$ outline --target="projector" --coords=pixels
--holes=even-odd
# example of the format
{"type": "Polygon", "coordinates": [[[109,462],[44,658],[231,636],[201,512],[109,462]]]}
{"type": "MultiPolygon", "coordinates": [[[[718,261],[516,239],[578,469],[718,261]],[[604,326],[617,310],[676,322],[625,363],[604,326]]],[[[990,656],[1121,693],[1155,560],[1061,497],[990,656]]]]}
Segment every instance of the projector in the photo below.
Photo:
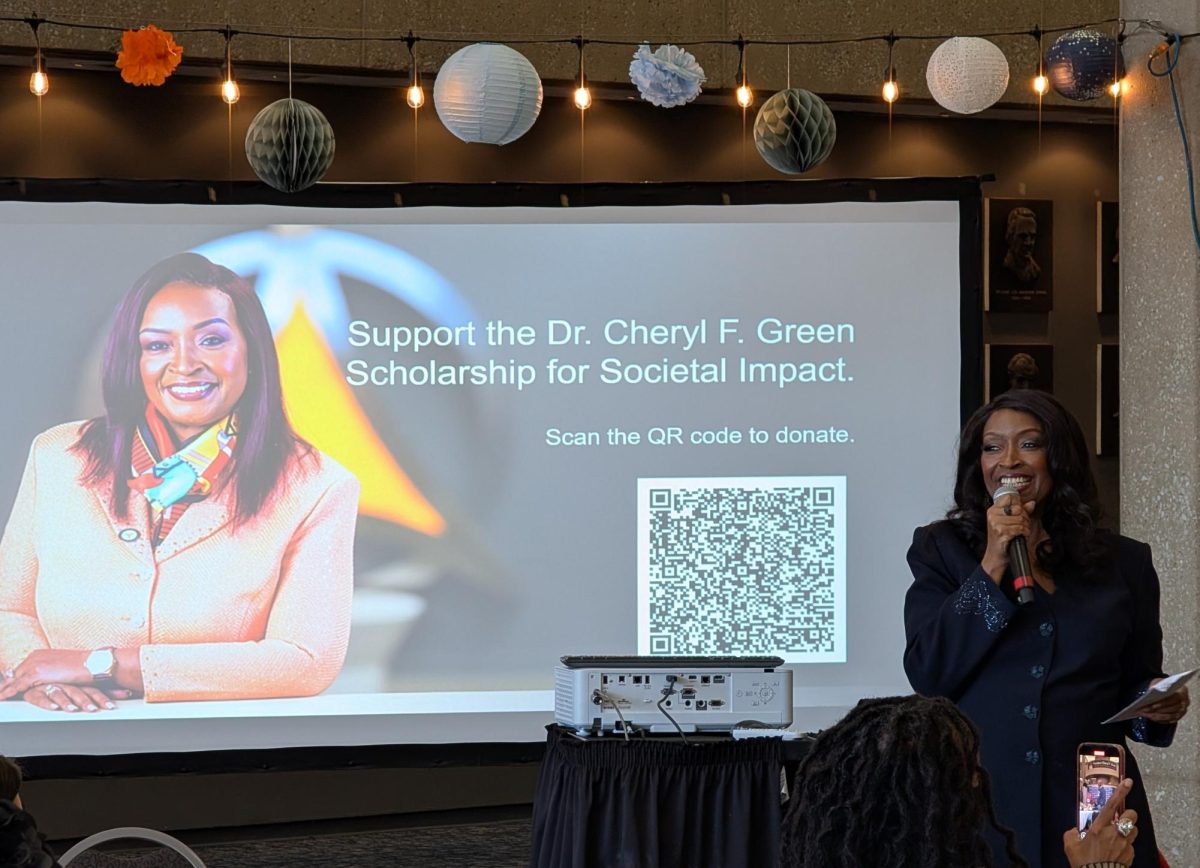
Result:
{"type": "Polygon", "coordinates": [[[555,670],[555,716],[558,723],[581,734],[641,730],[653,733],[694,732],[700,731],[725,732],[748,726],[787,727],[792,721],[792,671],[780,668],[784,659],[776,657],[579,656],[565,656],[555,670]]]}

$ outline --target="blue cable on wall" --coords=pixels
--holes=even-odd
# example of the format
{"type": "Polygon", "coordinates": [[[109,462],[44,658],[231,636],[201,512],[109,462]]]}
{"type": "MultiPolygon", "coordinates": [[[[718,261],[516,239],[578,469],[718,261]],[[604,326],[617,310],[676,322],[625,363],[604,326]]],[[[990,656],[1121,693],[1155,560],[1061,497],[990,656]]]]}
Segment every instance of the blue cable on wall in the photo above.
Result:
{"type": "Polygon", "coordinates": [[[1200,254],[1200,221],[1198,221],[1195,191],[1194,171],[1188,137],[1181,110],[1174,75],[1174,71],[1178,63],[1182,40],[1178,33],[1167,34],[1165,42],[1150,57],[1147,62],[1147,67],[1151,75],[1161,78],[1167,76],[1177,124],[1180,132],[1185,160],[1190,210],[1194,241],[1200,254]],[[1161,55],[1166,55],[1166,62],[1162,72],[1155,69],[1154,60],[1161,55]]]}

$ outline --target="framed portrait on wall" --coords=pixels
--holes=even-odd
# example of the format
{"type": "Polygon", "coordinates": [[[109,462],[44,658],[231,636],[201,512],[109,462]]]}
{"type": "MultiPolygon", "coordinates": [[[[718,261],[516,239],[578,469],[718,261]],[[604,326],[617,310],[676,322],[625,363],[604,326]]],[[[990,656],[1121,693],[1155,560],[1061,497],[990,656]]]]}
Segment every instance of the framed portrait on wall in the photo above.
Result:
{"type": "Polygon", "coordinates": [[[1115,344],[1097,344],[1097,389],[1096,404],[1097,410],[1095,444],[1097,456],[1115,456],[1119,454],[1119,346],[1115,344]]]}
{"type": "Polygon", "coordinates": [[[1096,294],[1097,312],[1104,314],[1118,314],[1119,295],[1119,203],[1113,202],[1097,201],[1096,206],[1097,221],[1096,230],[1096,294]]]}
{"type": "Polygon", "coordinates": [[[986,344],[984,355],[984,367],[985,401],[1013,388],[1031,388],[1053,392],[1053,346],[1048,344],[986,344]]]}
{"type": "Polygon", "coordinates": [[[1053,202],[1048,200],[990,198],[985,201],[984,216],[984,272],[985,310],[993,312],[1047,312],[1053,309],[1053,202]]]}

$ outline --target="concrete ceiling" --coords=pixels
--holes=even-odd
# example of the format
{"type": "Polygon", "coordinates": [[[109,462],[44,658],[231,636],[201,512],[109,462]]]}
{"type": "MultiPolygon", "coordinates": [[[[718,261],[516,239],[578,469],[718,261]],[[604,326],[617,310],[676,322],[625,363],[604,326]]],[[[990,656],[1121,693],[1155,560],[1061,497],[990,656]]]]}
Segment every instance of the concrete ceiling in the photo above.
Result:
{"type": "MultiPolygon", "coordinates": [[[[780,39],[852,37],[887,33],[944,35],[1059,27],[1114,18],[1119,14],[1119,0],[1004,0],[988,3],[851,0],[847,2],[787,3],[776,0],[531,0],[487,3],[434,0],[222,0],[105,0],[102,8],[92,0],[41,0],[35,12],[46,20],[130,28],[152,23],[175,32],[192,72],[215,74],[214,65],[224,54],[223,36],[177,32],[188,27],[225,27],[297,35],[398,37],[408,33],[474,41],[572,37],[579,33],[589,39],[672,41],[691,49],[707,73],[706,90],[733,87],[739,55],[733,46],[689,45],[693,40],[780,39]]],[[[825,94],[877,96],[886,64],[886,44],[878,41],[858,44],[795,47],[751,45],[748,49],[748,74],[757,91],[772,92],[789,82],[825,94]]],[[[401,43],[293,39],[293,62],[307,69],[363,70],[368,77],[408,70],[407,48],[401,43]]],[[[50,68],[94,54],[90,65],[102,65],[119,47],[119,32],[44,24],[40,33],[50,68]]],[[[993,38],[1009,59],[1011,74],[1006,103],[1033,103],[1029,82],[1037,67],[1036,41],[1027,36],[993,38]]],[[[894,61],[905,97],[928,98],[924,77],[925,62],[939,40],[902,40],[896,45],[894,61]]],[[[517,45],[546,80],[569,80],[576,74],[576,47],[569,45],[517,45]]],[[[590,80],[626,83],[632,47],[588,45],[586,66],[590,80]]],[[[235,65],[286,64],[288,41],[240,34],[232,41],[235,65]]],[[[33,45],[29,27],[22,23],[0,22],[0,41],[10,62],[23,62],[33,45]]],[[[417,45],[418,64],[427,76],[458,46],[423,42],[417,45]]],[[[3,15],[27,17],[33,3],[5,0],[0,5],[3,15]]],[[[1067,102],[1051,95],[1049,104],[1067,102]]]]}

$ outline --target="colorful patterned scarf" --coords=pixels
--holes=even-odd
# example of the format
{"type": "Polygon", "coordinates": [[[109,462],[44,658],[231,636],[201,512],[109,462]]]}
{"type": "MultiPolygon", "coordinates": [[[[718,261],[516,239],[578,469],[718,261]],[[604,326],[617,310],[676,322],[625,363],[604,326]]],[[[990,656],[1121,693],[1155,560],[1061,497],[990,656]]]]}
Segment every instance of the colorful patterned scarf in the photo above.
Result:
{"type": "Polygon", "coordinates": [[[236,428],[231,414],[181,446],[176,441],[168,425],[154,408],[147,405],[145,417],[138,425],[132,448],[132,478],[129,484],[132,489],[142,492],[150,504],[152,513],[152,544],[156,546],[164,539],[190,504],[203,499],[210,493],[214,482],[231,459],[236,440],[236,428]]]}

